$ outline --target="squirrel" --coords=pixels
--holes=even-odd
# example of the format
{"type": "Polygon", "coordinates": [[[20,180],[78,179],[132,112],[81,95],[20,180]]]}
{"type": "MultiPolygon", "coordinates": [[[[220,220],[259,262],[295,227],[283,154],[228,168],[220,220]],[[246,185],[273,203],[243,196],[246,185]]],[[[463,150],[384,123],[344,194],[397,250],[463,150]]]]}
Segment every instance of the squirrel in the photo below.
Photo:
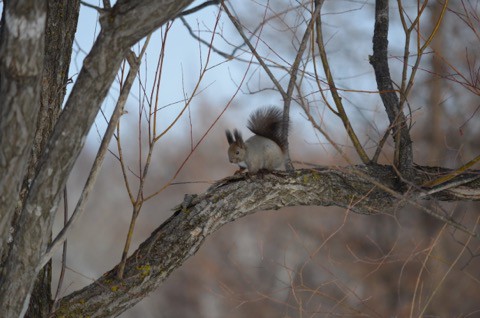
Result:
{"type": "Polygon", "coordinates": [[[240,165],[240,171],[247,168],[250,173],[256,173],[260,170],[285,170],[286,145],[282,142],[283,111],[275,107],[272,106],[259,109],[251,114],[248,121],[247,128],[255,134],[244,142],[240,132],[236,129],[233,130],[233,134],[228,130],[226,130],[226,135],[229,146],[228,152],[229,162],[240,165]]]}

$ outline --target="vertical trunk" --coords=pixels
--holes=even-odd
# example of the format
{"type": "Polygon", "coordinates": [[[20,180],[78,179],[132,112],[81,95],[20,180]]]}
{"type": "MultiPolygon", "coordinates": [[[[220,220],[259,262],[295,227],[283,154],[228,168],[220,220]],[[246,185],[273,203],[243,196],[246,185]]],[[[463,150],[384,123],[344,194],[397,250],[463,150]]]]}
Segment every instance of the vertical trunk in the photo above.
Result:
{"type": "Polygon", "coordinates": [[[404,113],[392,82],[388,61],[388,44],[389,22],[389,0],[375,0],[375,21],[373,41],[373,54],[370,58],[370,63],[374,69],[378,89],[392,128],[392,134],[395,144],[394,164],[405,180],[412,180],[413,176],[413,156],[412,143],[406,117],[404,113]]]}
{"type": "Polygon", "coordinates": [[[52,304],[51,281],[52,274],[51,273],[51,262],[49,262],[40,272],[37,277],[35,283],[32,293],[29,306],[27,311],[25,317],[30,318],[46,318],[49,316],[50,310],[52,304]]]}
{"type": "MultiPolygon", "coordinates": [[[[74,36],[76,31],[79,12],[79,0],[72,1],[68,0],[48,0],[45,39],[44,61],[40,95],[40,107],[38,113],[36,130],[27,171],[20,194],[20,202],[23,202],[28,191],[29,181],[33,178],[37,168],[38,159],[46,144],[61,111],[62,104],[65,97],[74,36]]],[[[39,274],[36,280],[26,317],[48,317],[52,301],[51,292],[51,263],[48,263],[39,274]]],[[[17,208],[16,217],[21,210],[23,204],[17,208]]],[[[20,225],[14,224],[14,228],[20,225]]]]}
{"type": "MultiPolygon", "coordinates": [[[[45,56],[39,113],[36,132],[28,172],[28,178],[32,178],[36,170],[38,159],[45,146],[60,113],[62,104],[65,96],[72,51],[73,42],[77,26],[80,4],[79,0],[72,1],[68,0],[48,0],[48,10],[45,43],[45,56]]],[[[36,280],[29,307],[26,317],[48,317],[52,303],[51,290],[51,261],[42,270],[36,280]]]]}
{"type": "Polygon", "coordinates": [[[17,1],[5,1],[4,4],[0,37],[0,250],[3,260],[12,234],[10,226],[14,216],[19,194],[25,173],[32,145],[39,105],[42,72],[44,59],[44,41],[47,10],[46,1],[32,0],[21,0],[17,1]]]}

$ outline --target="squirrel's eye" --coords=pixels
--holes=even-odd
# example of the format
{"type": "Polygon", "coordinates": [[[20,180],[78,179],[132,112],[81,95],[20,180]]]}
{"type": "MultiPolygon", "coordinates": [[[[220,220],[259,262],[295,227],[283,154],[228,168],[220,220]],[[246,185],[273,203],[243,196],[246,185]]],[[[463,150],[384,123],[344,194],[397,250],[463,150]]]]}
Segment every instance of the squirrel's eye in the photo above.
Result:
{"type": "Polygon", "coordinates": [[[236,154],[237,155],[240,153],[237,149],[236,154]]]}

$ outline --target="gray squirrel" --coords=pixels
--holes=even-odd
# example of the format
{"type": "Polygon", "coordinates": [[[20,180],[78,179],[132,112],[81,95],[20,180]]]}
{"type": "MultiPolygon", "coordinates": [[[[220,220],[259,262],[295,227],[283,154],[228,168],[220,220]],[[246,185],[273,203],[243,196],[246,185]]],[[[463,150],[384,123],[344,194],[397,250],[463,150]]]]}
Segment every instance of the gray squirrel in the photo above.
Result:
{"type": "Polygon", "coordinates": [[[226,136],[229,144],[228,155],[230,162],[238,164],[242,170],[247,167],[250,173],[255,173],[261,170],[285,170],[286,147],[282,140],[283,115],[283,111],[275,107],[272,106],[263,108],[257,110],[251,114],[248,121],[247,128],[255,134],[244,142],[240,132],[236,129],[233,130],[233,134],[228,130],[226,130],[226,136]]]}

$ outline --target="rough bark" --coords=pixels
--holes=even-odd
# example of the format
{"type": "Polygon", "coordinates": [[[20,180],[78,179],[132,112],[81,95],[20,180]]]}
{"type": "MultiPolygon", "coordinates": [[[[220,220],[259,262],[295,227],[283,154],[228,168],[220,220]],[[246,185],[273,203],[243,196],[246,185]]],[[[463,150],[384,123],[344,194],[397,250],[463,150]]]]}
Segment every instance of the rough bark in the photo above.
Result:
{"type": "MultiPolygon", "coordinates": [[[[41,85],[40,105],[33,145],[27,171],[20,194],[22,205],[17,208],[17,215],[21,212],[24,200],[29,188],[29,182],[34,176],[37,169],[38,159],[46,144],[61,111],[62,104],[65,96],[68,79],[68,74],[71,58],[73,42],[77,26],[80,4],[80,0],[48,0],[47,9],[47,17],[45,37],[45,53],[41,85]]],[[[51,286],[51,261],[41,271],[37,277],[26,317],[48,317],[52,303],[51,286]]],[[[13,230],[20,225],[14,221],[12,226],[13,230]]]]}
{"type": "Polygon", "coordinates": [[[52,302],[51,284],[52,274],[52,267],[51,262],[47,263],[37,276],[35,280],[34,288],[33,288],[28,309],[25,315],[26,318],[33,318],[48,317],[51,308],[52,302]]]}
{"type": "MultiPolygon", "coordinates": [[[[329,206],[334,205],[344,207],[353,212],[371,214],[392,213],[407,201],[395,197],[381,189],[370,181],[374,180],[394,191],[399,191],[396,173],[392,167],[375,165],[354,167],[339,169],[313,169],[297,170],[290,174],[281,172],[260,176],[235,176],[219,181],[199,196],[187,196],[182,204],[177,207],[174,214],[150,235],[127,260],[123,281],[116,278],[117,266],[105,274],[92,284],[63,298],[54,317],[108,317],[117,315],[134,305],[153,290],[190,257],[194,255],[208,236],[224,225],[237,219],[261,210],[276,210],[283,207],[304,205],[313,206],[329,206]]],[[[438,172],[446,173],[446,170],[425,167],[417,171],[415,181],[419,184],[426,182],[438,172]]],[[[463,185],[462,193],[474,194],[469,198],[480,201],[480,179],[463,185]]],[[[464,199],[454,189],[436,193],[435,198],[446,200],[464,199]]],[[[476,176],[473,172],[469,177],[476,176]]]]}
{"type": "MultiPolygon", "coordinates": [[[[46,144],[61,111],[61,107],[65,96],[68,79],[68,74],[71,58],[73,42],[77,26],[80,4],[80,0],[48,0],[48,10],[45,40],[45,56],[42,80],[40,106],[35,137],[30,166],[36,166],[39,156],[46,144]]],[[[33,176],[33,171],[29,171],[29,175],[33,176]]]]}
{"type": "Polygon", "coordinates": [[[29,0],[5,1],[4,4],[0,38],[0,249],[4,252],[11,237],[10,227],[17,204],[18,196],[26,169],[35,130],[35,124],[39,106],[40,86],[44,57],[44,40],[45,24],[47,13],[46,1],[29,0]]]}
{"type": "Polygon", "coordinates": [[[375,23],[373,41],[373,54],[370,58],[370,62],[374,69],[378,89],[392,128],[392,133],[396,146],[394,159],[394,163],[403,178],[410,181],[413,177],[413,157],[412,144],[405,114],[401,108],[399,100],[392,83],[388,62],[388,40],[389,18],[389,0],[377,0],[375,7],[375,23]]]}
{"type": "MultiPolygon", "coordinates": [[[[107,93],[121,62],[130,46],[175,16],[193,0],[174,1],[138,0],[128,1],[117,1],[112,9],[104,13],[101,19],[102,29],[89,55],[85,58],[83,67],[44,151],[39,160],[38,172],[33,179],[27,195],[24,207],[19,217],[19,223],[23,225],[14,233],[13,242],[0,278],[0,305],[4,317],[18,317],[24,314],[27,308],[34,280],[39,270],[37,264],[46,247],[62,189],[77,157],[83,146],[85,138],[107,93]]],[[[38,100],[38,91],[35,99],[25,98],[26,110],[32,113],[37,113],[31,107],[32,100],[38,100]]],[[[28,150],[22,159],[24,167],[29,154],[28,150]]],[[[24,174],[14,172],[15,176],[21,181],[24,174]]],[[[1,140],[0,149],[2,149],[6,140],[1,140]]],[[[23,118],[20,127],[25,131],[23,118]]],[[[43,45],[39,51],[43,53],[43,45]]],[[[16,98],[12,103],[16,106],[16,98]]],[[[2,196],[7,192],[2,190],[2,196]]],[[[41,66],[37,74],[41,73],[41,66]]],[[[4,10],[8,13],[8,7],[4,10]]]]}

